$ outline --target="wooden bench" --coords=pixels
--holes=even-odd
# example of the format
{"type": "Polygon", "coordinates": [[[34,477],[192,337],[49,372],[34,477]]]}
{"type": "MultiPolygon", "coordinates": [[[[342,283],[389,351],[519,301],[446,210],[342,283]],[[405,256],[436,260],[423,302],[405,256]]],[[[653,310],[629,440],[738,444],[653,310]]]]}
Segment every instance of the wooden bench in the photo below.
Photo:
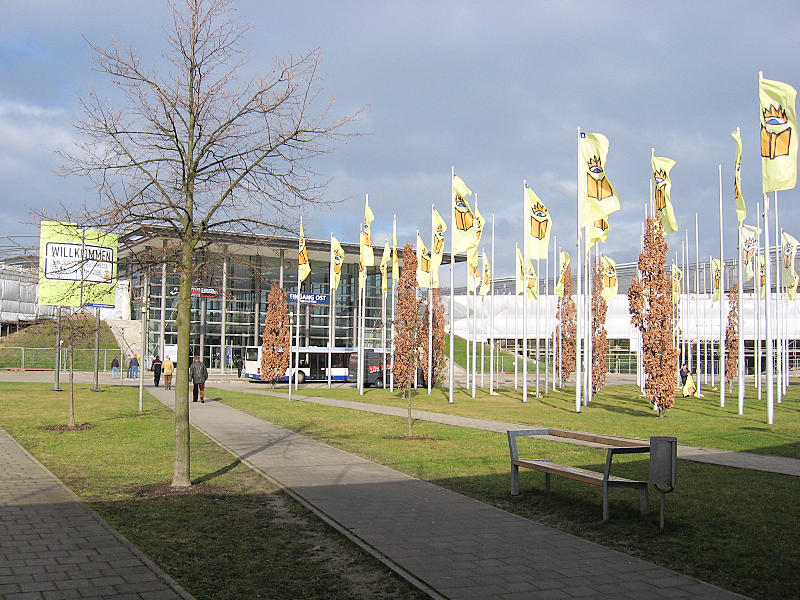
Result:
{"type": "Polygon", "coordinates": [[[640,446],[612,447],[608,448],[605,469],[602,473],[576,467],[558,464],[545,459],[536,459],[520,458],[517,447],[517,438],[549,434],[550,429],[533,429],[525,430],[507,431],[511,460],[511,495],[519,495],[519,466],[545,472],[545,478],[546,494],[550,492],[550,476],[554,474],[566,477],[593,485],[602,486],[603,492],[603,521],[609,521],[609,507],[608,488],[613,487],[625,487],[638,488],[640,495],[640,510],[642,515],[649,514],[649,500],[648,483],[644,481],[637,481],[611,475],[612,458],[617,454],[650,453],[650,446],[646,445],[640,446]]]}

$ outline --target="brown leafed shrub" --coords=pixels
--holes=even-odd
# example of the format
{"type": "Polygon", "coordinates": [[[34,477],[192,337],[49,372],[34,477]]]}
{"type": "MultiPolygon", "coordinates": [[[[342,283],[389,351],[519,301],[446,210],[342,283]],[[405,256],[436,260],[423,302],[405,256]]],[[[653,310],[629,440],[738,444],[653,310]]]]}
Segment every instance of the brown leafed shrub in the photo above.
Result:
{"type": "Polygon", "coordinates": [[[554,343],[556,351],[556,361],[560,361],[563,380],[568,379],[575,369],[577,311],[575,301],[572,297],[573,289],[571,267],[568,266],[565,273],[564,284],[564,296],[559,299],[556,316],[558,324],[557,330],[554,334],[554,343]],[[563,337],[559,347],[559,336],[563,337]]]}
{"type": "Polygon", "coordinates": [[[672,282],[665,269],[667,252],[667,245],[660,219],[651,217],[645,220],[644,249],[640,255],[638,265],[641,279],[634,279],[629,289],[628,296],[632,322],[642,334],[642,360],[646,376],[645,396],[659,407],[659,417],[664,416],[665,412],[674,406],[678,351],[673,342],[672,282]]]}
{"type": "Polygon", "coordinates": [[[605,299],[601,296],[602,286],[602,271],[599,261],[594,267],[592,283],[592,393],[597,394],[604,386],[608,371],[607,360],[609,349],[606,326],[607,306],[605,299]]]}
{"type": "Polygon", "coordinates": [[[284,376],[289,365],[291,346],[291,331],[288,306],[284,290],[277,285],[273,285],[268,298],[264,329],[262,336],[262,349],[260,367],[261,371],[260,375],[261,381],[274,381],[284,376]]]}
{"type": "Polygon", "coordinates": [[[433,343],[432,363],[433,367],[433,379],[428,372],[428,324],[429,312],[426,307],[422,314],[421,333],[423,338],[422,345],[423,351],[421,357],[422,366],[426,381],[431,381],[432,387],[439,384],[444,380],[446,366],[445,353],[445,310],[441,290],[437,288],[432,291],[433,315],[433,329],[432,333],[433,343]]]}
{"type": "Polygon", "coordinates": [[[725,370],[726,380],[729,384],[738,374],[738,368],[739,350],[738,346],[739,336],[738,328],[739,306],[739,292],[738,283],[732,285],[728,293],[729,305],[729,310],[726,331],[726,337],[725,348],[726,352],[725,363],[725,370]]]}

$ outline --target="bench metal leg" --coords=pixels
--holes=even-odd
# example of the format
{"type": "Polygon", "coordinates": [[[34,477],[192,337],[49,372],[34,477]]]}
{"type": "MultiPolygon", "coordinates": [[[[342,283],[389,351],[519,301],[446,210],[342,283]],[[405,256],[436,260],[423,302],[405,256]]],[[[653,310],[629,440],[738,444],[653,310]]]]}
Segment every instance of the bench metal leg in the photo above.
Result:
{"type": "Polygon", "coordinates": [[[641,514],[645,515],[649,514],[650,507],[649,506],[649,491],[647,485],[640,487],[640,506],[641,514]]]}
{"type": "Polygon", "coordinates": [[[551,490],[551,474],[549,473],[545,473],[545,477],[546,491],[547,494],[550,494],[551,490]]]}
{"type": "Polygon", "coordinates": [[[511,464],[511,495],[515,496],[519,494],[519,469],[518,465],[511,464]]]}
{"type": "Polygon", "coordinates": [[[604,482],[603,489],[603,522],[607,522],[609,519],[609,507],[608,486],[604,482]]]}

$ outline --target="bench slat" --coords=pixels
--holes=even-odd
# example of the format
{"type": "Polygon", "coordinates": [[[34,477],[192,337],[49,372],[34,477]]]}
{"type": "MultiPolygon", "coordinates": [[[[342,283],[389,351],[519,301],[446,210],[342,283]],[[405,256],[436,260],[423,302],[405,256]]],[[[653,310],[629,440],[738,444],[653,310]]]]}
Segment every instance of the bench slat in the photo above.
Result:
{"type": "MultiPolygon", "coordinates": [[[[566,465],[557,464],[545,459],[517,459],[512,462],[516,465],[552,474],[560,475],[594,485],[602,486],[603,482],[603,473],[566,465]]],[[[646,482],[632,480],[611,475],[608,480],[609,484],[622,487],[627,486],[635,487],[642,485],[646,485],[646,482]]]]}

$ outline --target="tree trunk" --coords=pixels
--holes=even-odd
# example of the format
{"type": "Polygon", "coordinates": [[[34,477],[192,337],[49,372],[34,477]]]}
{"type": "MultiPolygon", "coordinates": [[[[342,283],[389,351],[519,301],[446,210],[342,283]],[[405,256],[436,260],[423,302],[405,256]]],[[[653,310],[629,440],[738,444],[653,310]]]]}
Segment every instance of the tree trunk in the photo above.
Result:
{"type": "Polygon", "coordinates": [[[411,398],[410,389],[405,391],[405,395],[407,400],[407,404],[408,416],[407,415],[408,423],[408,438],[412,437],[412,428],[413,424],[412,415],[412,405],[411,398]]]}
{"type": "Polygon", "coordinates": [[[73,366],[74,350],[74,345],[70,344],[69,350],[70,372],[70,393],[69,416],[69,422],[68,426],[72,428],[76,426],[74,406],[74,370],[73,366]]]}
{"type": "Polygon", "coordinates": [[[188,371],[190,363],[191,292],[193,267],[192,263],[193,249],[193,239],[184,239],[182,250],[178,302],[176,315],[178,356],[175,371],[175,457],[172,487],[187,487],[191,486],[190,471],[190,440],[188,390],[188,371]]]}

